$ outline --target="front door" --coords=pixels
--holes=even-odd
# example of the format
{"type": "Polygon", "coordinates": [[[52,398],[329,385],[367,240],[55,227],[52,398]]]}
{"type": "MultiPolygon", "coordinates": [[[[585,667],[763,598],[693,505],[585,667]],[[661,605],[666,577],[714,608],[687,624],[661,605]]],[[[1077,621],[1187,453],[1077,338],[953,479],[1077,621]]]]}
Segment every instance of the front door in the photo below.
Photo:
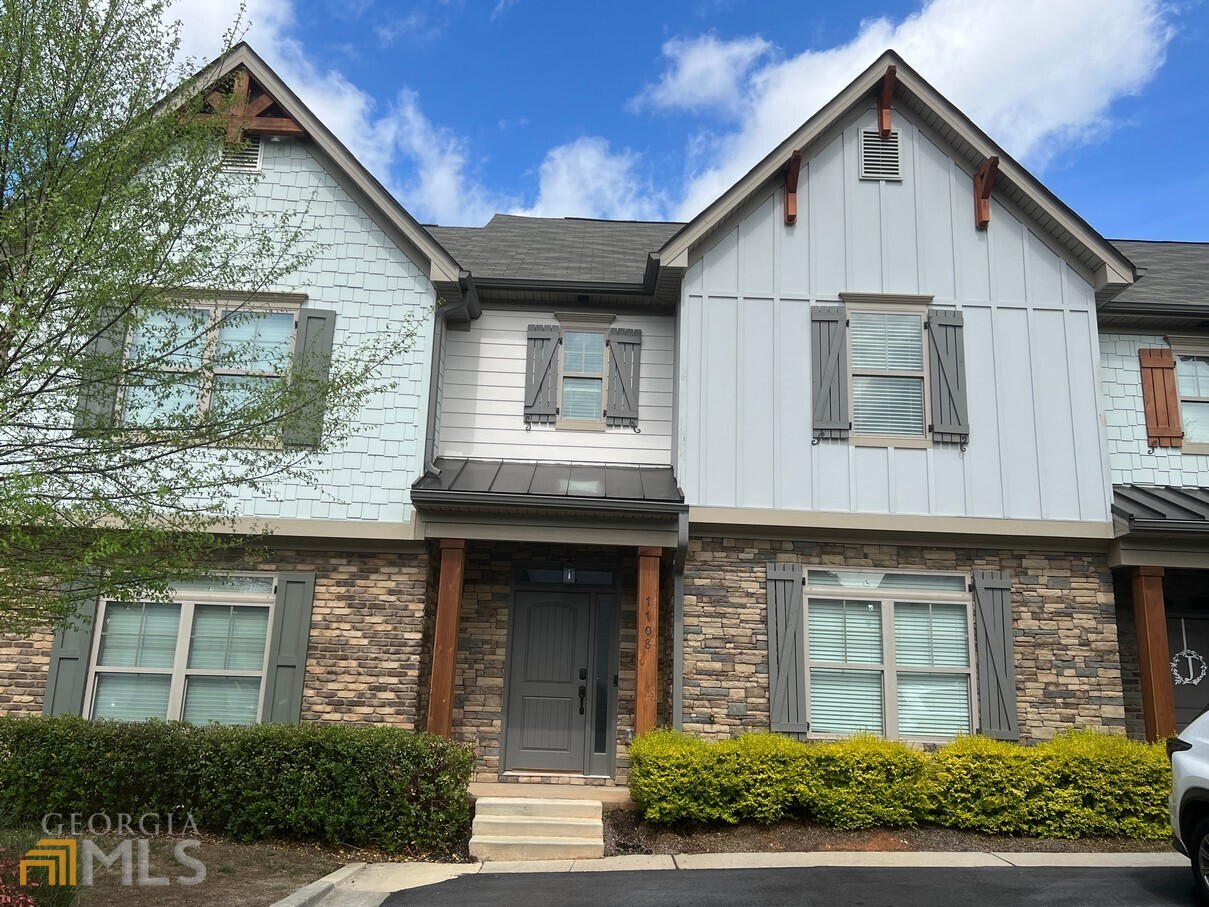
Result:
{"type": "Polygon", "coordinates": [[[1171,654],[1171,670],[1174,687],[1174,700],[1177,731],[1182,730],[1209,705],[1209,619],[1203,615],[1189,616],[1169,615],[1167,619],[1168,641],[1171,654]]]}
{"type": "Polygon", "coordinates": [[[616,684],[615,613],[613,593],[557,589],[550,591],[517,590],[510,626],[510,654],[504,767],[509,770],[570,772],[584,774],[608,774],[615,735],[616,684]]]}

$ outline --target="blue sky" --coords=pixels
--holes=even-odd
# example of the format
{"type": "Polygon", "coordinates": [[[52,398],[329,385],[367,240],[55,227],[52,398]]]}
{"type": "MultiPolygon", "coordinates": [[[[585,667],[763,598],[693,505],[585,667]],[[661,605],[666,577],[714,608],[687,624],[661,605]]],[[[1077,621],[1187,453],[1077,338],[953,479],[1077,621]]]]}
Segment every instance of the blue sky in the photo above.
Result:
{"type": "MultiPolygon", "coordinates": [[[[930,0],[926,2],[744,2],[740,0],[587,3],[547,0],[428,0],[402,4],[383,0],[249,0],[249,41],[418,218],[426,222],[480,224],[496,211],[651,219],[685,219],[704,206],[890,45],[1096,228],[1109,237],[1209,240],[1209,124],[1201,70],[1209,47],[1209,11],[1204,0],[930,0]]],[[[208,57],[237,0],[179,0],[187,51],[208,57]]]]}

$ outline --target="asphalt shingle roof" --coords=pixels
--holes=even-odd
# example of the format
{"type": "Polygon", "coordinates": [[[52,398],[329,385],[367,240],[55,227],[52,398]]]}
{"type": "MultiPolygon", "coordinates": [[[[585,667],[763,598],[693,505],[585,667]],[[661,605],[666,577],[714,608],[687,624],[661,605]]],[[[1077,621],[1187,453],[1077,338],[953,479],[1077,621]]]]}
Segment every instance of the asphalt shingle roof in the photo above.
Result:
{"type": "Polygon", "coordinates": [[[1114,298],[1113,303],[1152,304],[1202,306],[1209,305],[1209,243],[1124,240],[1111,240],[1112,244],[1124,254],[1138,269],[1140,278],[1114,298]]]}
{"type": "Polygon", "coordinates": [[[678,223],[592,220],[573,218],[542,218],[496,214],[485,227],[427,227],[429,233],[466,269],[478,279],[500,278],[543,281],[618,283],[639,284],[643,281],[648,254],[658,250],[683,225],[678,223]]]}

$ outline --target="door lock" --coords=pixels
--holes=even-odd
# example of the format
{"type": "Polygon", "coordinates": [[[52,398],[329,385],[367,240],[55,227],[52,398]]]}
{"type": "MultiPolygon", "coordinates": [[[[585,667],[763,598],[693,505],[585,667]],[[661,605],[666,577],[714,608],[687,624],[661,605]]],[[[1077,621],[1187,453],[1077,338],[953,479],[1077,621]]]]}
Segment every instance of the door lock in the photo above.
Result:
{"type": "Polygon", "coordinates": [[[578,689],[579,701],[579,715],[585,715],[586,685],[580,685],[578,689]]]}
{"type": "Polygon", "coordinates": [[[587,668],[580,668],[578,674],[578,678],[582,681],[587,679],[587,668]]]}

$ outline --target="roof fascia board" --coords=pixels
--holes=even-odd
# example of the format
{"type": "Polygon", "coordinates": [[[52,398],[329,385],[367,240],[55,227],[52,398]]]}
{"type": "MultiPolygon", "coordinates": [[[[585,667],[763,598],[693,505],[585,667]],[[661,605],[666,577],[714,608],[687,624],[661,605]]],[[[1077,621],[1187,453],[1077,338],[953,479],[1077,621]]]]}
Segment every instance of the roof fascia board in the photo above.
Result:
{"type": "MultiPolygon", "coordinates": [[[[357,190],[354,194],[368,202],[367,209],[381,214],[392,228],[385,231],[397,242],[401,236],[407,240],[403,251],[415,254],[428,264],[428,279],[433,282],[441,280],[456,281],[461,270],[456,261],[398,202],[314,114],[246,42],[241,42],[227,55],[205,69],[189,84],[194,87],[211,84],[240,66],[246,67],[271,95],[295,117],[318,149],[334,164],[334,171],[344,174],[357,190]]],[[[342,181],[342,188],[349,188],[342,181]]]]}
{"type": "Polygon", "coordinates": [[[816,141],[838,118],[865,99],[883,77],[887,66],[893,64],[897,66],[896,84],[914,93],[924,105],[931,108],[966,142],[984,157],[1000,157],[1000,174],[1032,196],[1060,226],[1101,258],[1102,265],[1093,277],[1097,291],[1107,287],[1126,287],[1135,280],[1132,263],[997,145],[963,113],[946,100],[893,51],[887,51],[842,91],[720,197],[672,237],[658,253],[661,261],[668,263],[688,262],[687,251],[727,216],[736,205],[778,173],[794,150],[802,150],[816,141]]]}

